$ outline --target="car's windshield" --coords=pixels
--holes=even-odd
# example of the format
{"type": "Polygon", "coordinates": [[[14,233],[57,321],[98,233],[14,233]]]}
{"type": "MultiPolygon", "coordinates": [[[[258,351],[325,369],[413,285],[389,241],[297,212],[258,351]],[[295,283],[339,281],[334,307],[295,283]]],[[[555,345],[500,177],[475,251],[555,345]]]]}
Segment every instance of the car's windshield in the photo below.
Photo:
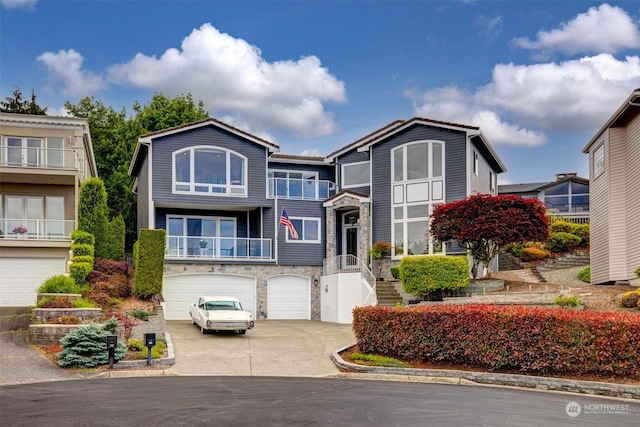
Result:
{"type": "Polygon", "coordinates": [[[240,303],[235,301],[209,301],[205,303],[205,310],[242,310],[240,303]]]}

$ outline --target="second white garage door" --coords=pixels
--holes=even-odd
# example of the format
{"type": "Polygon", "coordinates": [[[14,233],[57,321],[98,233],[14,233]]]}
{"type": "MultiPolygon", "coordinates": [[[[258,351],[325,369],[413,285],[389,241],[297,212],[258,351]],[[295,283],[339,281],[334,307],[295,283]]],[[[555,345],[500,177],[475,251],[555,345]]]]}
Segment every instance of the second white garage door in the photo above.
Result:
{"type": "Polygon", "coordinates": [[[165,301],[164,312],[166,320],[189,320],[189,306],[197,302],[198,298],[206,295],[233,296],[239,299],[244,309],[253,313],[256,319],[256,281],[255,277],[208,273],[200,274],[182,274],[164,277],[162,294],[165,301]]]}
{"type": "Polygon", "coordinates": [[[267,283],[267,318],[275,320],[278,319],[304,319],[308,320],[311,318],[310,307],[310,278],[301,276],[287,275],[271,277],[267,283]]]}
{"type": "Polygon", "coordinates": [[[0,258],[0,306],[5,307],[27,307],[35,304],[37,297],[36,289],[40,287],[47,278],[56,275],[65,274],[66,260],[62,258],[0,258]]]}

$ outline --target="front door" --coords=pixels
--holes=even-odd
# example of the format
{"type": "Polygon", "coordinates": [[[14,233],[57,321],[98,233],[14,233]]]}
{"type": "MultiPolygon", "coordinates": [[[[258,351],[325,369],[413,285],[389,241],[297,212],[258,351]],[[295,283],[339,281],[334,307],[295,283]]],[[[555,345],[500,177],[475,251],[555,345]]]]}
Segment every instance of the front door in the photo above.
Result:
{"type": "Polygon", "coordinates": [[[357,266],[358,248],[359,246],[358,241],[359,227],[358,223],[359,215],[359,211],[354,211],[346,212],[342,217],[343,230],[342,237],[342,253],[343,257],[342,268],[353,266],[357,266]]]}

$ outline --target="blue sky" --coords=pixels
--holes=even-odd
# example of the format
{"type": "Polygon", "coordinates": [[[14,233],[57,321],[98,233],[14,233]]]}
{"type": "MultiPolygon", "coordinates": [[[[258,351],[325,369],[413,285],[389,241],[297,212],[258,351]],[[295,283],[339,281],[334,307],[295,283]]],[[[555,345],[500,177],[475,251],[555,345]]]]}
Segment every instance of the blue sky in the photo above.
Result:
{"type": "Polygon", "coordinates": [[[500,176],[500,183],[553,181],[556,173],[573,172],[588,178],[587,155],[580,153],[585,144],[640,83],[640,2],[634,1],[397,1],[84,1],[0,0],[0,97],[8,97],[17,85],[27,96],[33,89],[50,115],[65,115],[63,104],[90,95],[119,110],[123,107],[131,114],[134,101],[146,104],[155,91],[171,96],[190,92],[196,100],[202,99],[211,115],[279,144],[283,153],[325,155],[395,120],[417,116],[480,126],[509,170],[500,176]]]}

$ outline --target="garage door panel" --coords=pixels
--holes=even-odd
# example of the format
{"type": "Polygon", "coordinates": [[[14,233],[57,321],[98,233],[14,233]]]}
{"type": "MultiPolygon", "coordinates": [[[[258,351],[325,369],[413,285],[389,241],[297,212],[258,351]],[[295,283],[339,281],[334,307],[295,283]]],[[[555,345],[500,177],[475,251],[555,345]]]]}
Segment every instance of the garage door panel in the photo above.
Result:
{"type": "Polygon", "coordinates": [[[253,313],[255,319],[256,281],[253,277],[216,274],[191,274],[168,276],[164,278],[163,289],[163,297],[165,301],[165,318],[169,320],[189,320],[189,306],[197,302],[198,298],[205,295],[215,295],[234,296],[240,300],[244,309],[253,313]]]}
{"type": "Polygon", "coordinates": [[[267,318],[276,320],[293,319],[310,319],[310,278],[299,276],[284,275],[269,278],[267,288],[267,318]]]}
{"type": "Polygon", "coordinates": [[[66,262],[65,258],[0,258],[0,297],[0,306],[5,307],[27,307],[35,304],[37,297],[36,289],[48,278],[55,275],[65,274],[66,262]]]}

